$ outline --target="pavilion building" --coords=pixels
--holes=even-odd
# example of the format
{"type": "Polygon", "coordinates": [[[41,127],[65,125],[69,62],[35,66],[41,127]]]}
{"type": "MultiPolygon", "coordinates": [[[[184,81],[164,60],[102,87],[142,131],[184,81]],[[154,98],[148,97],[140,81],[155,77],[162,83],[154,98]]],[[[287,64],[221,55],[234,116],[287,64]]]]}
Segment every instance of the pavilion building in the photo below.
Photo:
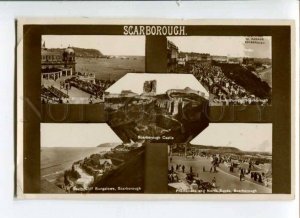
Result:
{"type": "Polygon", "coordinates": [[[67,48],[63,50],[64,49],[47,49],[44,42],[42,46],[41,53],[41,79],[53,79],[55,80],[63,76],[71,76],[76,72],[75,65],[76,67],[75,55],[75,51],[70,46],[67,48]]]}

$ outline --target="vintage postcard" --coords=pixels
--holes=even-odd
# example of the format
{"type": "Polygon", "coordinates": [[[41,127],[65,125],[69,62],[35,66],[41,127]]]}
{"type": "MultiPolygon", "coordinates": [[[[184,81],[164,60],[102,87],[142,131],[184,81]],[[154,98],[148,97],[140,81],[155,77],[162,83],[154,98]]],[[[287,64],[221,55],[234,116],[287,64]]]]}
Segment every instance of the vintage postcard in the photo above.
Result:
{"type": "Polygon", "coordinates": [[[16,126],[16,197],[20,199],[54,198],[62,199],[137,199],[216,200],[220,199],[259,200],[273,199],[284,200],[294,198],[294,122],[293,118],[295,93],[293,79],[295,75],[294,44],[294,24],[290,21],[251,20],[237,21],[226,20],[106,19],[81,19],[77,18],[61,19],[23,18],[18,20],[17,37],[17,85],[16,126]]]}

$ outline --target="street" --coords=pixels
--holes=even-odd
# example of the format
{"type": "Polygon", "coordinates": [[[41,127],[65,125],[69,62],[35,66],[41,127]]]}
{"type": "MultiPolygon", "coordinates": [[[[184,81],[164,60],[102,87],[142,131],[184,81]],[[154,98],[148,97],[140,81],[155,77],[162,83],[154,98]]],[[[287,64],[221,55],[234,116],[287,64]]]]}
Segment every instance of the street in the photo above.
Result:
{"type": "MultiPolygon", "coordinates": [[[[192,167],[193,173],[198,174],[198,178],[199,178],[206,182],[212,182],[213,178],[216,178],[216,189],[229,190],[231,191],[236,190],[250,190],[254,193],[272,193],[271,189],[259,184],[253,183],[255,182],[244,180],[246,181],[240,181],[239,177],[238,177],[227,172],[225,166],[218,167],[216,173],[210,173],[210,168],[211,166],[210,159],[205,157],[195,157],[193,160],[191,157],[187,158],[183,156],[172,156],[172,163],[169,159],[169,170],[173,164],[174,170],[176,170],[176,164],[180,164],[185,166],[185,172],[190,173],[190,167],[192,167]],[[205,172],[203,172],[203,167],[205,167],[205,172]]],[[[179,179],[184,180],[186,175],[180,169],[178,175],[179,179]]]]}

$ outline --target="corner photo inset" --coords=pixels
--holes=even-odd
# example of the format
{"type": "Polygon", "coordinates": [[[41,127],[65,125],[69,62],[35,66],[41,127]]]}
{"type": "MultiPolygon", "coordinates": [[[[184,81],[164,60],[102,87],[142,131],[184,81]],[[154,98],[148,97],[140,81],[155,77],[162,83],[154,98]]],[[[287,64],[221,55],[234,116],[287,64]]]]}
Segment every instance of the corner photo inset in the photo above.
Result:
{"type": "Polygon", "coordinates": [[[123,143],[120,139],[110,128],[107,124],[41,124],[41,188],[40,193],[139,193],[143,192],[144,186],[144,145],[141,143],[123,143]]]}
{"type": "Polygon", "coordinates": [[[272,105],[272,41],[270,36],[188,36],[186,37],[167,37],[168,68],[168,72],[173,73],[190,73],[194,75],[207,90],[210,94],[210,100],[209,102],[211,106],[233,105],[272,105]]]}
{"type": "Polygon", "coordinates": [[[145,36],[124,36],[102,35],[42,35],[41,50],[41,102],[44,104],[92,104],[103,103],[103,94],[106,89],[127,73],[136,73],[145,72],[145,36]]]}
{"type": "Polygon", "coordinates": [[[230,124],[226,123],[214,124],[211,123],[208,127],[189,143],[182,143],[170,144],[169,148],[168,181],[169,193],[191,193],[208,194],[212,193],[225,194],[267,194],[272,193],[272,124],[230,124]]]}

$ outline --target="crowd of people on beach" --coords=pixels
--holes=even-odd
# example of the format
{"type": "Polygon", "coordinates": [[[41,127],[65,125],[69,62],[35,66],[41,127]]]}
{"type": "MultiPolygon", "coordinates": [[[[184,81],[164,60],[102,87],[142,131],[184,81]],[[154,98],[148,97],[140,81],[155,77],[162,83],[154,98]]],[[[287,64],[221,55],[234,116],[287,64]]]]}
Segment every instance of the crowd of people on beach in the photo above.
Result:
{"type": "MultiPolygon", "coordinates": [[[[90,104],[96,102],[102,101],[103,99],[105,90],[115,82],[116,81],[106,80],[101,80],[97,79],[96,78],[94,82],[85,81],[81,80],[79,76],[83,74],[80,73],[75,73],[77,74],[73,76],[60,81],[60,88],[66,91],[67,92],[73,88],[71,87],[75,87],[80,90],[86,93],[90,94],[89,101],[90,104]]],[[[46,87],[42,84],[42,97],[42,103],[69,103],[69,95],[64,93],[64,92],[53,86],[53,85],[46,87]]],[[[52,79],[51,77],[51,80],[55,81],[58,79],[52,79]]]]}
{"type": "Polygon", "coordinates": [[[229,104],[242,105],[246,104],[248,105],[260,103],[265,103],[269,100],[265,99],[261,99],[248,92],[247,90],[230,79],[223,73],[221,67],[208,64],[204,63],[195,63],[191,65],[191,72],[209,92],[214,95],[213,102],[218,103],[229,105],[229,104]]]}
{"type": "MultiPolygon", "coordinates": [[[[207,191],[207,189],[215,188],[217,187],[216,182],[216,177],[213,177],[213,178],[210,182],[206,181],[206,182],[199,178],[199,174],[194,172],[193,170],[194,170],[192,166],[186,166],[183,164],[176,164],[174,169],[173,163],[171,166],[168,172],[168,182],[171,183],[179,182],[181,181],[179,177],[178,178],[178,173],[181,173],[186,175],[187,176],[183,179],[190,185],[191,191],[196,191],[200,189],[203,189],[207,191]],[[187,171],[186,168],[190,168],[187,171]]],[[[208,172],[212,173],[216,173],[217,171],[216,169],[218,161],[217,158],[213,158],[211,162],[211,166],[209,171],[207,171],[208,172]]],[[[207,172],[206,171],[205,166],[203,166],[203,172],[207,172]]],[[[170,158],[170,163],[172,163],[172,156],[170,158]]],[[[193,154],[192,159],[196,158],[193,154]]]]}
{"type": "Polygon", "coordinates": [[[42,103],[62,103],[66,102],[69,97],[69,96],[53,86],[51,86],[47,88],[46,87],[42,85],[41,88],[41,95],[42,103]]]}
{"type": "Polygon", "coordinates": [[[72,86],[78,88],[78,89],[83,91],[92,95],[97,99],[98,97],[100,100],[103,96],[104,92],[106,88],[94,83],[81,80],[75,77],[71,77],[73,78],[67,79],[63,82],[71,84],[70,85],[71,88],[72,86]]]}
{"type": "MultiPolygon", "coordinates": [[[[211,162],[207,169],[207,165],[200,166],[194,171],[193,167],[182,163],[173,162],[173,158],[174,157],[170,156],[169,161],[169,183],[184,182],[189,184],[192,189],[196,189],[196,183],[199,189],[199,184],[203,184],[204,181],[201,178],[201,171],[198,169],[202,169],[202,173],[218,173],[220,169],[220,171],[225,171],[227,166],[229,173],[238,177],[240,182],[247,180],[259,184],[269,187],[271,184],[272,179],[262,170],[258,170],[258,168],[253,166],[259,162],[261,166],[264,160],[258,161],[258,160],[241,157],[236,157],[235,155],[207,154],[205,155],[196,153],[192,155],[186,155],[178,154],[178,156],[183,157],[191,161],[199,157],[207,159],[211,162]]],[[[211,188],[217,188],[217,183],[216,178],[214,175],[212,181],[206,181],[207,185],[209,183],[211,188]]]]}

